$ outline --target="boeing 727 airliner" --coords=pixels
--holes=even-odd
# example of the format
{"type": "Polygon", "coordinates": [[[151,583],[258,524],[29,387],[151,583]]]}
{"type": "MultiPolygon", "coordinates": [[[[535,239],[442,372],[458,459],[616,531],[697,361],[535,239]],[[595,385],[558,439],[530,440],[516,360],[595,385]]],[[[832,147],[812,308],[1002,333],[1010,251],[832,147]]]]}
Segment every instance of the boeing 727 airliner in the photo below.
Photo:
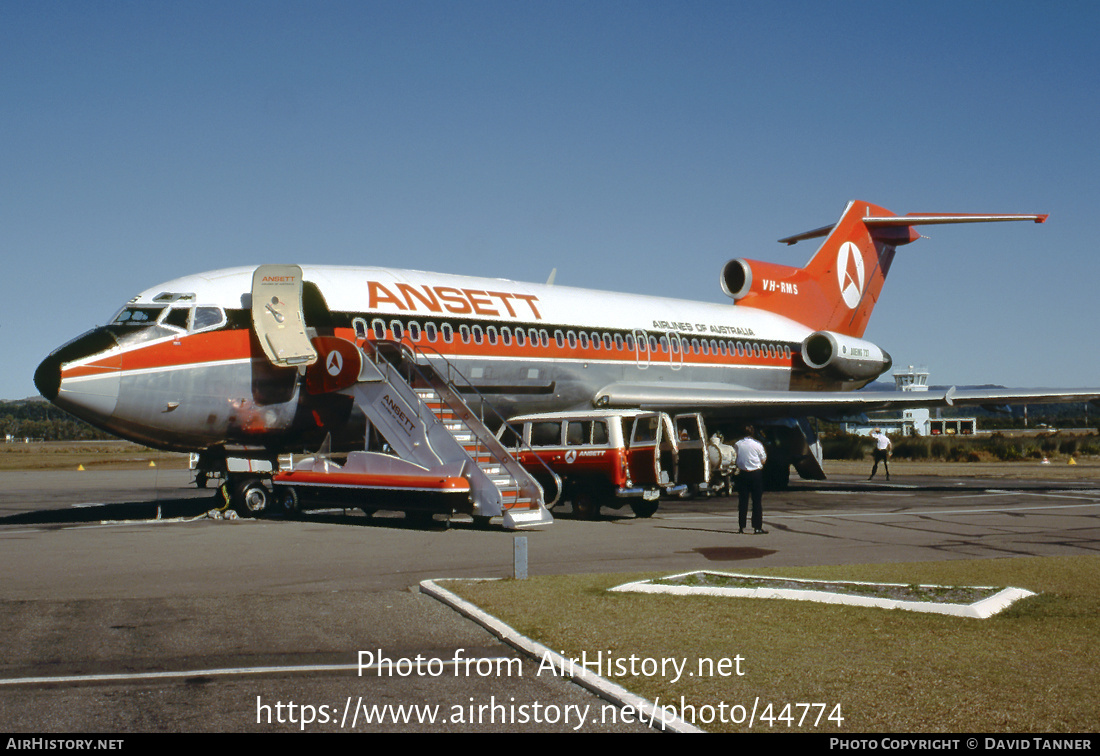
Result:
{"type": "Polygon", "coordinates": [[[890,354],[862,338],[897,248],[921,238],[915,229],[922,224],[1046,220],[1046,215],[911,214],[902,217],[869,203],[852,201],[836,224],[780,240],[786,243],[824,237],[821,247],[803,269],[741,258],[729,261],[721,272],[721,287],[733,302],[725,305],[388,268],[273,265],[221,270],[180,278],[146,290],[125,304],[113,319],[55,350],[38,366],[34,382],[43,395],[61,408],[119,436],[160,449],[198,452],[203,469],[228,474],[239,493],[263,504],[265,475],[255,471],[281,453],[315,450],[329,437],[334,450],[362,449],[371,429],[400,436],[417,423],[415,397],[400,403],[391,389],[366,398],[366,386],[414,380],[409,369],[380,378],[370,366],[389,353],[400,362],[432,368],[471,406],[492,405],[502,417],[598,407],[701,411],[712,425],[748,419],[770,428],[776,477],[784,479],[792,464],[806,478],[824,477],[807,417],[838,417],[887,408],[1096,400],[1100,390],[855,392],[891,367],[890,354]]]}

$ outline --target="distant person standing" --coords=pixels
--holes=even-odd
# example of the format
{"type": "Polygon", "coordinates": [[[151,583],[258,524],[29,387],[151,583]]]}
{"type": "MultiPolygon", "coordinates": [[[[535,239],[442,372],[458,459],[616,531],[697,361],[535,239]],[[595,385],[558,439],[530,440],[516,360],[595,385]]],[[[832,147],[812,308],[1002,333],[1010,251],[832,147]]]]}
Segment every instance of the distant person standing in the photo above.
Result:
{"type": "Polygon", "coordinates": [[[891,441],[881,428],[875,428],[871,434],[871,438],[875,440],[876,446],[873,452],[874,464],[868,480],[872,480],[877,472],[878,467],[880,460],[883,464],[887,482],[890,478],[888,464],[888,460],[892,446],[891,441]]]}
{"type": "Polygon", "coordinates": [[[738,468],[739,514],[739,533],[745,533],[748,503],[750,493],[753,501],[753,511],[752,522],[755,534],[766,534],[762,520],[763,470],[767,456],[764,447],[754,436],[752,426],[746,426],[741,439],[736,442],[736,464],[738,468]]]}

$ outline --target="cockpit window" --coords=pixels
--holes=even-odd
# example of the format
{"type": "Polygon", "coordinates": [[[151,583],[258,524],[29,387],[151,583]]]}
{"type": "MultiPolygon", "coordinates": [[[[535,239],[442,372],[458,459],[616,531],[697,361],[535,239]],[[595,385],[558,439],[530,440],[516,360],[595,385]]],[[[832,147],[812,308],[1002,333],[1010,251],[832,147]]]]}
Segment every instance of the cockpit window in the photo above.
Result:
{"type": "Polygon", "coordinates": [[[163,318],[162,324],[178,328],[186,331],[190,308],[181,308],[177,307],[171,308],[167,315],[163,318]]]}
{"type": "Polygon", "coordinates": [[[165,308],[161,307],[133,306],[124,308],[115,318],[113,322],[115,324],[141,326],[154,324],[165,308]]]}
{"type": "Polygon", "coordinates": [[[195,297],[194,293],[161,292],[153,298],[153,302],[174,302],[186,300],[194,301],[195,297]]]}
{"type": "Polygon", "coordinates": [[[225,313],[220,307],[202,306],[194,308],[191,330],[197,331],[219,326],[225,321],[225,313]]]}

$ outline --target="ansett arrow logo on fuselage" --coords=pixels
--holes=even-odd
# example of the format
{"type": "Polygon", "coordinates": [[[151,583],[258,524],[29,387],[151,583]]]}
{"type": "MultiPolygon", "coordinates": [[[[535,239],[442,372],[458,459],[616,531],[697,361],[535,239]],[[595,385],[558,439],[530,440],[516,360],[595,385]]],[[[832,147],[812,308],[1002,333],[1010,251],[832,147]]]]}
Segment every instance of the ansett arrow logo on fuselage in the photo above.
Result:
{"type": "Polygon", "coordinates": [[[342,370],[343,366],[343,359],[339,352],[335,351],[330,352],[326,360],[326,369],[330,376],[338,376],[342,370]]]}

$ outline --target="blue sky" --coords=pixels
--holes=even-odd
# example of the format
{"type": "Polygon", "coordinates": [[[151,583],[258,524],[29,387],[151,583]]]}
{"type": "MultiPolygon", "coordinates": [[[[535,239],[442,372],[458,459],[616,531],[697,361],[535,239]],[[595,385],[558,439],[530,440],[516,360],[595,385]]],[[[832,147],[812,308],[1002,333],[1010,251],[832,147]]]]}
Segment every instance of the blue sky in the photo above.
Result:
{"type": "Polygon", "coordinates": [[[383,265],[541,281],[557,267],[557,283],[721,302],[718,274],[726,259],[741,256],[800,265],[815,251],[814,241],[785,248],[775,239],[833,222],[851,198],[906,212],[1049,212],[1049,223],[925,228],[926,239],[901,250],[865,336],[893,354],[896,364],[928,365],[935,383],[1076,387],[1100,385],[1096,288],[1100,266],[1092,235],[1100,191],[1100,49],[1094,41],[1100,7],[1090,3],[641,2],[31,2],[0,0],[0,250],[6,269],[0,283],[0,399],[33,396],[32,371],[48,351],[105,319],[137,292],[180,275],[228,266],[280,262],[383,265]]]}

